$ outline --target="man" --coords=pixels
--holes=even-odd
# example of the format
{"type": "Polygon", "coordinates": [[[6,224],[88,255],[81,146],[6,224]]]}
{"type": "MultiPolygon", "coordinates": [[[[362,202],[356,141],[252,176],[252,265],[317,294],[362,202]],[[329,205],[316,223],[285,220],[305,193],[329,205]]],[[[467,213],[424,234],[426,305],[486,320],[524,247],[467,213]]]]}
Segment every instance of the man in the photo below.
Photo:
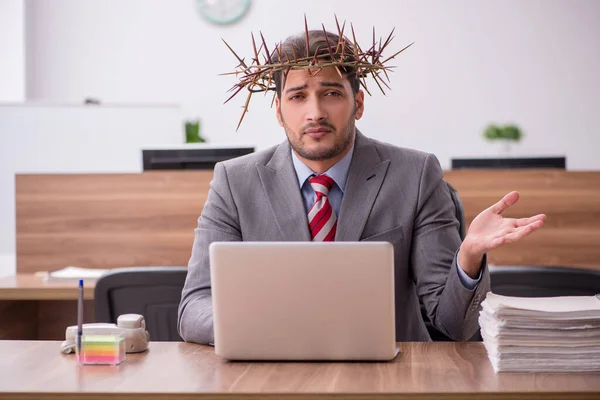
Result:
{"type": "MultiPolygon", "coordinates": [[[[501,217],[502,211],[517,201],[518,193],[512,192],[476,217],[461,245],[453,204],[438,161],[433,155],[393,146],[366,137],[355,128],[355,121],[361,118],[365,110],[364,93],[359,88],[359,73],[350,67],[325,66],[340,39],[338,35],[315,30],[286,40],[273,55],[275,63],[291,59],[321,56],[312,69],[290,68],[273,72],[277,96],[275,103],[277,119],[287,135],[287,141],[275,147],[216,165],[210,191],[195,233],[195,240],[179,311],[179,332],[184,340],[204,344],[213,342],[212,312],[208,247],[213,241],[298,241],[321,240],[352,241],[388,241],[394,245],[395,261],[396,339],[400,341],[431,341],[420,314],[419,297],[423,301],[430,319],[436,328],[454,340],[467,340],[477,331],[479,306],[489,288],[489,278],[485,258],[487,252],[507,242],[516,241],[542,226],[545,215],[514,220],[501,217]]],[[[344,48],[352,48],[351,42],[346,42],[344,48]]]]}

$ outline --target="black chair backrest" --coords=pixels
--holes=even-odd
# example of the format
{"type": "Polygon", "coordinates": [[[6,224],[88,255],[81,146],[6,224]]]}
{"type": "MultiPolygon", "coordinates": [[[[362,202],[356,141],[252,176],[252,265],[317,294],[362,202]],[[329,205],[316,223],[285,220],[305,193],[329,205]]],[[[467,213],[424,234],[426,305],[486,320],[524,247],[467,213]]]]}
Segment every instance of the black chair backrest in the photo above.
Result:
{"type": "Polygon", "coordinates": [[[132,268],[117,268],[111,270],[99,278],[95,287],[95,309],[97,322],[109,322],[116,323],[119,315],[130,313],[142,314],[146,322],[146,328],[150,334],[150,339],[154,341],[182,341],[177,330],[177,312],[187,272],[187,267],[134,267],[132,268]]]}
{"type": "Polygon", "coordinates": [[[511,296],[526,297],[580,296],[593,295],[600,293],[600,270],[543,266],[490,266],[491,291],[496,294],[511,296]]]}
{"type": "Polygon", "coordinates": [[[450,183],[446,182],[446,184],[450,192],[451,197],[455,207],[455,214],[459,222],[459,232],[461,239],[464,239],[466,234],[466,230],[464,216],[464,211],[463,206],[457,191],[450,183]]]}

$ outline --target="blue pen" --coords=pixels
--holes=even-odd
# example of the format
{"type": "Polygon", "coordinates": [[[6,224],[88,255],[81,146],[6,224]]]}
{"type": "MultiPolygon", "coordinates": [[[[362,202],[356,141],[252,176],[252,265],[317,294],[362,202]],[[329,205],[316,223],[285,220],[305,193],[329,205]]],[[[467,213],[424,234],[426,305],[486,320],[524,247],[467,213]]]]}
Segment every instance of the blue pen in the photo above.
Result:
{"type": "Polygon", "coordinates": [[[78,326],[77,331],[77,339],[76,346],[78,361],[81,357],[81,344],[82,336],[83,314],[83,297],[84,293],[83,292],[84,288],[82,279],[80,278],[78,288],[78,305],[77,322],[78,326]]]}

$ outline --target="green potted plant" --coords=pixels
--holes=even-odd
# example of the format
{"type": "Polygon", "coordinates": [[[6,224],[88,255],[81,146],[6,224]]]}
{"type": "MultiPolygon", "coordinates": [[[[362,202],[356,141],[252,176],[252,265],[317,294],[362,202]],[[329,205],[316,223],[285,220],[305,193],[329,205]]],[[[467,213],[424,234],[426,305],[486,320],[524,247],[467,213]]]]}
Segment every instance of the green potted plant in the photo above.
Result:
{"type": "Polygon", "coordinates": [[[200,134],[200,120],[190,120],[185,122],[185,127],[186,143],[202,143],[206,141],[200,134]]]}
{"type": "Polygon", "coordinates": [[[491,124],[486,127],[483,133],[484,138],[490,141],[495,142],[499,142],[503,143],[503,149],[506,156],[510,153],[510,147],[511,143],[515,143],[519,142],[523,138],[523,134],[519,127],[513,124],[509,124],[501,126],[495,124],[491,124]]]}

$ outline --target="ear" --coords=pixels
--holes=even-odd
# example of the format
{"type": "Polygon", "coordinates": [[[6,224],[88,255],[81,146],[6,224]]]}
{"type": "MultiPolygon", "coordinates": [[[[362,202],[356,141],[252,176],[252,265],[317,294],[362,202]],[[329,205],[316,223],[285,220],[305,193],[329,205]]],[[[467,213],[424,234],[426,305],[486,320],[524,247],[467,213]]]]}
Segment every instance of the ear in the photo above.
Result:
{"type": "Polygon", "coordinates": [[[278,121],[278,122],[281,127],[285,126],[283,124],[283,120],[281,114],[281,106],[279,97],[276,97],[275,101],[276,109],[276,114],[278,121]]]}
{"type": "Polygon", "coordinates": [[[356,111],[355,119],[357,120],[361,119],[364,111],[364,93],[361,89],[356,93],[355,97],[355,101],[356,111]]]}

